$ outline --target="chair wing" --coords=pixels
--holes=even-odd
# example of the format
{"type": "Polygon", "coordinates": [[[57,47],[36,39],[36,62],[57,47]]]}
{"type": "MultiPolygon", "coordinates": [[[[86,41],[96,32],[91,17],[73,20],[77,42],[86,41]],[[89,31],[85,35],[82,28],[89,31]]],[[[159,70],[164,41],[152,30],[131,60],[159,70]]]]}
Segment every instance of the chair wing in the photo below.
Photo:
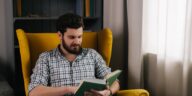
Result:
{"type": "Polygon", "coordinates": [[[113,38],[112,31],[108,28],[103,29],[102,31],[98,32],[98,50],[99,52],[102,56],[106,62],[108,66],[109,66],[111,58],[112,52],[112,48],[113,38]]]}
{"type": "Polygon", "coordinates": [[[25,36],[24,30],[20,29],[16,30],[16,32],[19,44],[20,51],[21,61],[22,72],[24,84],[25,92],[25,94],[28,94],[28,90],[27,92],[28,88],[30,74],[31,66],[30,60],[31,61],[30,57],[30,53],[28,40],[26,34],[25,36]]]}

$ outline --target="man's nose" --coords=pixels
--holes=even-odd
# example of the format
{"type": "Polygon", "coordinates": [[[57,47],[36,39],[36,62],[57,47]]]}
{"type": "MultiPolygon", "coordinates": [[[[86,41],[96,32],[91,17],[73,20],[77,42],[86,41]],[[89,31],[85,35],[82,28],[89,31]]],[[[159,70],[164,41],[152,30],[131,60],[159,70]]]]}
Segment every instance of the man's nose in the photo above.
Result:
{"type": "Polygon", "coordinates": [[[77,37],[74,41],[75,44],[80,44],[80,39],[78,38],[77,37]]]}

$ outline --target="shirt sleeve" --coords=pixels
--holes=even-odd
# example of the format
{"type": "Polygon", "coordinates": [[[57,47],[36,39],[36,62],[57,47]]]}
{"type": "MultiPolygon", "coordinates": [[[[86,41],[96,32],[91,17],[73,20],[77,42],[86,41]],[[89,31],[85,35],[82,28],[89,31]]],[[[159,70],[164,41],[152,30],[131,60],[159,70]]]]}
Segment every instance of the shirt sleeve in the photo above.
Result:
{"type": "Polygon", "coordinates": [[[110,73],[111,73],[111,68],[107,67],[106,64],[106,63],[102,57],[97,51],[93,50],[92,49],[93,57],[95,60],[95,70],[96,74],[95,72],[97,78],[103,79],[105,76],[106,75],[110,73]]]}
{"type": "Polygon", "coordinates": [[[39,57],[33,70],[33,72],[31,76],[30,81],[29,87],[28,89],[30,94],[30,91],[34,88],[39,85],[42,85],[47,86],[48,84],[48,77],[49,79],[48,75],[49,77],[48,73],[49,75],[48,66],[48,53],[47,52],[43,53],[39,56],[39,57]]]}

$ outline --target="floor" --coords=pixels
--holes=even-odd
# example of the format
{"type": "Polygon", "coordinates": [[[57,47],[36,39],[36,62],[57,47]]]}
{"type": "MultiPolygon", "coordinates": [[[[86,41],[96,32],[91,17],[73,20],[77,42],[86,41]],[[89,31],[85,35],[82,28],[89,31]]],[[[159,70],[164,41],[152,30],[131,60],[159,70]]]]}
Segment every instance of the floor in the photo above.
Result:
{"type": "Polygon", "coordinates": [[[8,82],[1,77],[0,78],[0,96],[14,96],[14,92],[12,88],[9,86],[8,82]]]}

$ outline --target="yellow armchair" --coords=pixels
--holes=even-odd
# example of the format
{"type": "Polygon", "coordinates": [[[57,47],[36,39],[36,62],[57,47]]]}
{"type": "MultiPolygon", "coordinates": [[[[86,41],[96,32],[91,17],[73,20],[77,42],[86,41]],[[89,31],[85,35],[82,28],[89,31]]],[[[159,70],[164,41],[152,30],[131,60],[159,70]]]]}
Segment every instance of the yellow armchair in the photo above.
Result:
{"type": "MultiPolygon", "coordinates": [[[[19,44],[20,54],[21,58],[21,62],[22,72],[24,83],[25,92],[26,96],[28,96],[28,85],[30,80],[30,76],[32,72],[32,68],[33,68],[35,63],[37,59],[39,54],[45,51],[50,50],[54,48],[56,48],[60,41],[59,40],[56,33],[29,33],[23,32],[25,31],[21,29],[17,29],[16,32],[19,44]]],[[[83,40],[82,47],[93,48],[97,50],[103,57],[107,64],[107,66],[109,66],[111,57],[112,47],[112,43],[113,39],[111,30],[109,28],[105,28],[107,29],[104,29],[99,32],[84,32],[83,36],[83,40]]],[[[140,89],[135,89],[133,90],[123,90],[118,92],[117,95],[120,96],[149,96],[149,94],[146,90],[140,89]]]]}

